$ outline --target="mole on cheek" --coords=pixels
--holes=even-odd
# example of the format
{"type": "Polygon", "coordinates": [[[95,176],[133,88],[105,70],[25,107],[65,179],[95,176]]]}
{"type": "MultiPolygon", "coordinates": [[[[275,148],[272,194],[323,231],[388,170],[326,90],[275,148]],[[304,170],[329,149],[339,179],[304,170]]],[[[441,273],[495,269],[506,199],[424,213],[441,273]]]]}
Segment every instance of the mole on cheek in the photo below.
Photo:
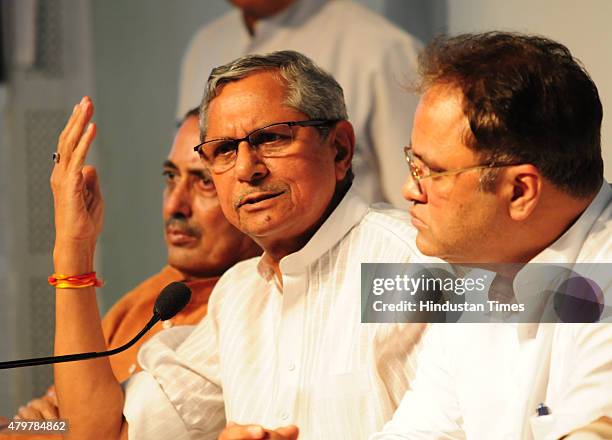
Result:
{"type": "Polygon", "coordinates": [[[271,221],[271,217],[268,215],[265,216],[265,221],[267,222],[271,221]]]}

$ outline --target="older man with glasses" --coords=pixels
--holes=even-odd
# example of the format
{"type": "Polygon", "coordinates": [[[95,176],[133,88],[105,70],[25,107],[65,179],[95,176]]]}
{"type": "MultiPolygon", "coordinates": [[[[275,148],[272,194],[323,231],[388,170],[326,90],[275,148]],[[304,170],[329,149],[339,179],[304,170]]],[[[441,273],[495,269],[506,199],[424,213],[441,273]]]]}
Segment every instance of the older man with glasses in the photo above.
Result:
{"type": "MultiPolygon", "coordinates": [[[[56,383],[62,417],[70,418],[72,438],[120,438],[157,439],[221,439],[297,438],[314,439],[364,438],[381,427],[394,411],[414,369],[414,354],[423,325],[360,325],[360,263],[407,262],[420,255],[415,246],[415,235],[405,214],[391,209],[369,207],[351,190],[354,135],[346,113],[342,89],[330,75],[296,52],[286,51],[263,55],[249,55],[213,70],[208,82],[201,113],[201,144],[195,147],[211,175],[226,219],[264,248],[264,255],[238,264],[223,275],[210,298],[208,316],[195,328],[175,328],[159,334],[140,350],[139,359],[144,371],[131,378],[123,388],[115,381],[105,360],[56,365],[56,383]],[[88,386],[72,387],[75,380],[88,386]]],[[[92,137],[91,129],[83,130],[91,115],[87,108],[79,108],[73,119],[69,145],[76,145],[75,150],[59,143],[63,167],[53,171],[57,223],[56,272],[73,275],[91,272],[93,250],[99,229],[99,195],[94,174],[82,165],[92,137]]],[[[57,290],[56,352],[99,351],[102,341],[96,314],[94,288],[57,290]]]]}

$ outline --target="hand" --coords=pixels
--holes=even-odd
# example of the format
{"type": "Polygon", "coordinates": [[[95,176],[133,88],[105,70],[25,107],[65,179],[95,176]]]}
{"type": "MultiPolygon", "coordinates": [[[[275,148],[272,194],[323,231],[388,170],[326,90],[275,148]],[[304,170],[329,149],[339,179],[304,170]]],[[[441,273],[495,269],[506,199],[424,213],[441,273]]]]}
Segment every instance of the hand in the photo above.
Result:
{"type": "Polygon", "coordinates": [[[18,414],[13,418],[23,420],[55,420],[59,419],[59,413],[57,399],[53,385],[49,389],[45,395],[40,398],[31,400],[26,406],[19,407],[18,414]]]}
{"type": "MultiPolygon", "coordinates": [[[[56,236],[56,261],[67,251],[75,250],[86,260],[81,265],[90,267],[93,263],[93,254],[97,238],[102,230],[103,218],[103,203],[96,171],[94,167],[84,165],[87,153],[96,134],[96,125],[90,121],[93,114],[93,105],[89,97],[85,97],[75,107],[64,129],[60,135],[57,147],[59,155],[59,163],[55,164],[50,180],[54,199],[56,236]]],[[[85,272],[89,271],[87,267],[83,267],[80,271],[85,272]]],[[[56,271],[61,273],[61,270],[56,263],[56,271]]],[[[80,272],[69,273],[75,274],[80,272]]]]}
{"type": "Polygon", "coordinates": [[[275,430],[268,430],[259,425],[239,425],[230,421],[217,440],[244,440],[255,439],[278,440],[297,440],[298,438],[299,430],[297,426],[293,425],[278,428],[275,430]]]}

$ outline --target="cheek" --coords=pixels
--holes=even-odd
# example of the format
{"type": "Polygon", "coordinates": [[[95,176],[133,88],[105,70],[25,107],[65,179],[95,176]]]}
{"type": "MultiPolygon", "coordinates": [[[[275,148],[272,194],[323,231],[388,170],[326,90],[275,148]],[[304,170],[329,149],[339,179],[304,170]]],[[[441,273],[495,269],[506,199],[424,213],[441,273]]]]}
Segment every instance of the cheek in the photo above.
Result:
{"type": "Polygon", "coordinates": [[[169,217],[169,208],[168,204],[169,198],[169,192],[168,188],[163,189],[162,202],[162,212],[164,219],[165,219],[169,217]]]}
{"type": "MultiPolygon", "coordinates": [[[[223,212],[225,217],[233,223],[237,216],[232,204],[233,196],[233,183],[231,182],[232,178],[226,178],[226,175],[213,175],[213,179],[216,189],[218,203],[223,212]]],[[[231,173],[230,169],[226,174],[231,173]]]]}
{"type": "Polygon", "coordinates": [[[223,215],[217,197],[205,196],[194,197],[192,205],[192,217],[197,223],[199,227],[207,231],[209,231],[215,227],[218,217],[223,215]]]}
{"type": "Polygon", "coordinates": [[[286,169],[291,169],[291,173],[284,181],[289,184],[292,192],[292,199],[294,203],[298,203],[308,209],[309,201],[304,205],[304,201],[320,199],[329,199],[334,191],[336,183],[336,170],[332,161],[325,161],[312,159],[296,162],[286,169]],[[300,180],[294,177],[302,177],[300,180]]]}

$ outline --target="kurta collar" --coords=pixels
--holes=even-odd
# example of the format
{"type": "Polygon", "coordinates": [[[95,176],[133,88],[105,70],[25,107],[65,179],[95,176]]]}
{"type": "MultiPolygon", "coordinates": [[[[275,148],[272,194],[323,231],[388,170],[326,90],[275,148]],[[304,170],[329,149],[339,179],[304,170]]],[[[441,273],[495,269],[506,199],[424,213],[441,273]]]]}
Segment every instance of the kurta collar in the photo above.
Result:
{"type": "MultiPolygon", "coordinates": [[[[279,264],[282,275],[296,274],[304,271],[306,267],[313,263],[342,239],[350,230],[354,226],[359,223],[368,210],[368,206],[352,187],[345,195],[338,205],[305,246],[298,251],[282,258],[279,264]]],[[[273,275],[273,271],[264,261],[263,257],[259,259],[258,268],[259,274],[268,281],[273,275]]]]}
{"type": "MultiPolygon", "coordinates": [[[[519,303],[529,302],[532,295],[547,291],[550,287],[555,285],[555,280],[565,278],[563,269],[557,270],[542,270],[543,264],[552,265],[570,270],[575,264],[586,240],[594,224],[612,200],[612,190],[608,183],[604,181],[597,195],[586,209],[566,232],[547,248],[534,257],[531,261],[520,270],[514,280],[513,285],[519,303]]],[[[540,326],[538,322],[517,325],[519,340],[535,338],[540,326]]],[[[548,301],[549,298],[541,298],[540,301],[548,301]]]]}
{"type": "Polygon", "coordinates": [[[589,233],[595,222],[610,202],[612,198],[612,190],[608,182],[604,181],[597,195],[586,209],[569,229],[551,245],[533,258],[529,263],[543,263],[574,264],[589,233]]]}
{"type": "Polygon", "coordinates": [[[255,25],[255,32],[253,36],[249,35],[245,26],[243,30],[249,39],[250,43],[254,44],[263,40],[276,33],[279,28],[291,28],[300,26],[306,22],[319,11],[328,0],[297,0],[285,10],[273,16],[258,20],[255,25]]]}

